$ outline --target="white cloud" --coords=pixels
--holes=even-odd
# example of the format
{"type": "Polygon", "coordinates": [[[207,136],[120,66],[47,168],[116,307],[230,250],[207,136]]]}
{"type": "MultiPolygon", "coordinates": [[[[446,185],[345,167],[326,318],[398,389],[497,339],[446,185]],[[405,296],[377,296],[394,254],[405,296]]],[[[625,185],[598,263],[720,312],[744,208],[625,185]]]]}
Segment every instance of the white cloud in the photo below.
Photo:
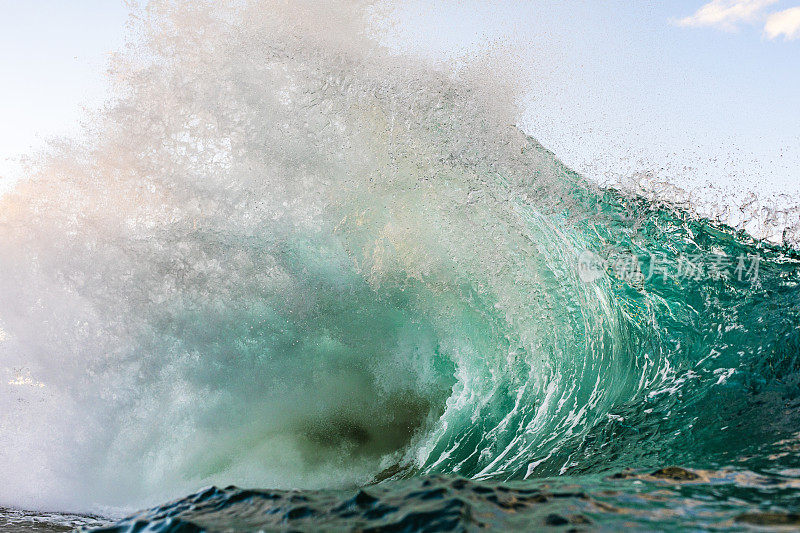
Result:
{"type": "Polygon", "coordinates": [[[767,19],[764,29],[764,34],[770,39],[775,39],[781,36],[786,40],[791,40],[800,38],[800,7],[796,7],[771,14],[767,19]]]}
{"type": "Polygon", "coordinates": [[[699,27],[713,27],[728,31],[735,31],[740,23],[752,23],[763,17],[763,10],[779,0],[714,0],[704,5],[693,15],[679,20],[675,23],[682,26],[699,27]]]}

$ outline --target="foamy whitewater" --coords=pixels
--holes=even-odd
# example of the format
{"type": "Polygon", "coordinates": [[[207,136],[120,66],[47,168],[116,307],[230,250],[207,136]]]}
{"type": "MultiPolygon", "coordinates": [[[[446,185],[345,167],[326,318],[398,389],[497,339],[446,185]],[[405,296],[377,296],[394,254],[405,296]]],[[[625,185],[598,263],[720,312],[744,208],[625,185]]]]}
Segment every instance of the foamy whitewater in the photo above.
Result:
{"type": "Polygon", "coordinates": [[[727,209],[740,219],[704,220],[674,192],[639,180],[629,188],[602,189],[564,167],[555,156],[515,127],[521,95],[512,69],[490,54],[454,69],[398,55],[377,44],[373,23],[382,10],[365,3],[262,0],[214,2],[154,0],[133,16],[131,44],[111,62],[116,98],[88,120],[83,138],[56,142],[30,165],[30,176],[0,201],[0,507],[93,513],[114,517],[196,493],[122,522],[118,531],[158,531],[396,527],[400,529],[515,528],[587,524],[602,528],[743,527],[749,524],[796,524],[800,479],[800,351],[796,209],[748,215],[749,204],[727,209]]]}

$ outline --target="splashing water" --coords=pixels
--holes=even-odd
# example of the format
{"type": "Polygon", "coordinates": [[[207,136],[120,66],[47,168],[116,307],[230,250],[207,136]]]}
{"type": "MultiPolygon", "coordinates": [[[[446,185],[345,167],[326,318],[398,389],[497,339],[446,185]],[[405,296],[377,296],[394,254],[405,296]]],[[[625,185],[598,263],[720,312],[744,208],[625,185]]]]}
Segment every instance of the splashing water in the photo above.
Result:
{"type": "MultiPolygon", "coordinates": [[[[671,519],[729,521],[731,497],[754,513],[791,511],[784,502],[797,495],[800,419],[798,257],[790,246],[778,247],[664,206],[665,202],[598,188],[562,166],[552,154],[512,126],[518,113],[515,77],[487,57],[453,70],[393,54],[376,43],[365,28],[380,10],[364,3],[257,1],[240,2],[152,2],[134,17],[135,39],[111,67],[118,97],[89,121],[83,138],[57,142],[32,165],[31,178],[0,199],[0,428],[0,505],[116,513],[174,498],[213,484],[275,488],[273,493],[205,492],[189,499],[229,509],[204,527],[258,527],[242,518],[265,505],[281,510],[281,523],[335,512],[358,486],[380,481],[377,497],[359,491],[352,509],[374,509],[384,499],[409,510],[425,504],[424,490],[512,494],[517,502],[555,501],[564,482],[591,491],[639,493],[642,480],[692,481],[702,488],[639,502],[646,510],[615,510],[628,520],[671,508],[671,519]],[[318,514],[289,516],[298,503],[279,489],[305,489],[318,514]],[[641,475],[672,463],[698,470],[684,474],[641,475]],[[705,495],[720,503],[700,518],[691,511],[705,495]]],[[[171,528],[165,517],[188,510],[178,504],[144,517],[171,528]]],[[[368,518],[337,514],[330,525],[369,526],[368,518]]],[[[595,496],[590,513],[611,513],[595,496]]],[[[558,500],[588,502],[585,491],[558,500]]],[[[562,515],[537,511],[550,526],[562,515]]],[[[482,496],[468,505],[501,505],[482,496]]]]}

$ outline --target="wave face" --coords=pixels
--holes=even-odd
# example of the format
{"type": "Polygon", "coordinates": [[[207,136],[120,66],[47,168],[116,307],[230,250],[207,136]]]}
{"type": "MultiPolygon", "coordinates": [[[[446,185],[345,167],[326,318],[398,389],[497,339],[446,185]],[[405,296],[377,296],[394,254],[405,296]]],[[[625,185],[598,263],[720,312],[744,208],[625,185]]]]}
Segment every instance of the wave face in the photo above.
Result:
{"type": "MultiPolygon", "coordinates": [[[[541,479],[565,480],[591,491],[612,483],[604,477],[631,467],[618,481],[675,463],[706,473],[690,479],[757,488],[727,491],[759,508],[766,507],[760,483],[774,478],[792,492],[798,472],[800,309],[797,255],[654,203],[595,187],[514,127],[518,96],[513,73],[486,56],[454,70],[391,54],[364,29],[380,10],[357,3],[259,1],[244,2],[152,2],[133,18],[134,40],[111,64],[117,98],[88,120],[84,138],[60,141],[31,163],[31,178],[0,199],[0,473],[0,504],[113,513],[157,503],[214,484],[275,488],[274,498],[229,490],[204,493],[186,501],[261,505],[294,497],[280,489],[300,489],[329,511],[355,494],[351,488],[379,481],[383,497],[412,506],[422,503],[418,485],[467,478],[456,491],[543,491],[541,479]]],[[[253,512],[236,508],[218,520],[253,512]]],[[[631,482],[620,491],[642,492],[631,482]]]]}

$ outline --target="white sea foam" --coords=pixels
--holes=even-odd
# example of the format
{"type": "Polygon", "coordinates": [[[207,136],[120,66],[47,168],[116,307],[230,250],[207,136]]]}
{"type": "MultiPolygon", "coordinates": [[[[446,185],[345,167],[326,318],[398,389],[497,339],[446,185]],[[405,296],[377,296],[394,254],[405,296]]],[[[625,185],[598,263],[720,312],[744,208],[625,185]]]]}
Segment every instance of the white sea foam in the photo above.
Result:
{"type": "MultiPolygon", "coordinates": [[[[135,14],[131,47],[114,59],[115,99],[90,118],[83,138],[58,141],[32,162],[32,176],[0,199],[0,476],[0,504],[80,510],[140,506],[179,496],[211,483],[280,487],[324,487],[365,482],[396,461],[412,459],[415,467],[456,472],[525,469],[535,452],[562,462],[542,465],[554,473],[571,464],[569,454],[549,453],[591,427],[593,412],[611,408],[618,395],[665,388],[672,377],[655,353],[631,379],[631,354],[618,344],[623,316],[612,310],[604,286],[580,283],[574,267],[585,242],[560,215],[575,211],[576,221],[597,211],[596,188],[562,166],[553,155],[512,126],[519,114],[516,75],[484,56],[452,69],[392,53],[369,36],[364,14],[379,15],[360,2],[281,1],[177,2],[162,0],[135,14]],[[495,408],[497,398],[508,396],[510,409],[495,408]]],[[[659,187],[638,179],[630,191],[645,195],[659,187]]],[[[666,190],[651,199],[656,204],[675,193],[666,190]]]]}

